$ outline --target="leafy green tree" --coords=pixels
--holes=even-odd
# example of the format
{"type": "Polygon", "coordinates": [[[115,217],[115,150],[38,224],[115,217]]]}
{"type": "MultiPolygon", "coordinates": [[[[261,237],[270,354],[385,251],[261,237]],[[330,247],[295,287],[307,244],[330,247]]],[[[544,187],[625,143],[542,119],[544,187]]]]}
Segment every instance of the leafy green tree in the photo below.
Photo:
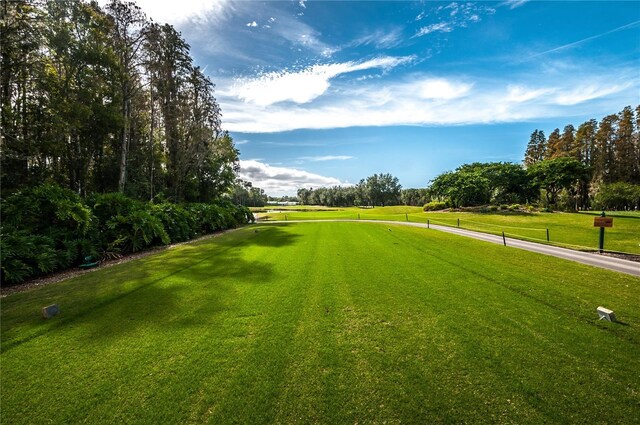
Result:
{"type": "Polygon", "coordinates": [[[480,205],[492,203],[523,203],[536,198],[530,177],[522,166],[516,164],[496,162],[497,163],[481,163],[465,164],[459,167],[453,172],[444,173],[432,181],[430,188],[431,193],[444,201],[448,201],[455,207],[480,205]]]}
{"type": "Polygon", "coordinates": [[[640,209],[640,185],[623,182],[616,182],[618,183],[604,184],[600,185],[594,199],[593,208],[616,210],[636,210],[640,209]]]}
{"type": "Polygon", "coordinates": [[[43,177],[42,163],[36,136],[44,122],[42,115],[45,109],[42,103],[46,98],[40,83],[44,69],[43,62],[43,52],[45,16],[40,8],[28,1],[9,1],[3,0],[0,6],[0,55],[1,59],[0,74],[0,174],[4,193],[11,191],[22,185],[35,183],[43,177]]]}
{"type": "Polygon", "coordinates": [[[480,205],[489,203],[489,180],[475,171],[458,169],[454,172],[447,172],[440,175],[431,182],[429,188],[432,193],[443,201],[448,201],[454,207],[480,205]]]}
{"type": "Polygon", "coordinates": [[[575,141],[579,152],[578,159],[587,167],[588,173],[587,179],[583,180],[580,184],[578,193],[580,206],[584,209],[588,207],[590,202],[589,195],[589,185],[594,179],[594,158],[596,155],[596,134],[598,130],[598,122],[594,119],[585,122],[579,126],[576,132],[575,141]]]}
{"type": "Polygon", "coordinates": [[[366,188],[366,192],[372,205],[379,205],[383,206],[387,205],[396,204],[399,202],[401,187],[398,178],[386,173],[387,174],[380,173],[367,177],[364,183],[366,188]]]}
{"type": "Polygon", "coordinates": [[[626,106],[623,111],[618,114],[618,124],[613,145],[614,155],[614,168],[612,172],[612,181],[632,182],[635,176],[638,165],[636,154],[636,149],[633,138],[634,132],[634,112],[630,106],[626,106]]]}
{"type": "Polygon", "coordinates": [[[611,114],[602,119],[595,137],[595,141],[596,145],[594,151],[593,163],[594,173],[593,180],[604,182],[611,182],[613,179],[613,169],[615,168],[614,159],[614,141],[618,118],[616,114],[611,114]]]}
{"type": "Polygon", "coordinates": [[[430,195],[428,189],[415,189],[403,189],[400,194],[402,205],[415,206],[422,206],[430,201],[430,195]]]}
{"type": "Polygon", "coordinates": [[[545,158],[547,141],[544,132],[536,129],[531,135],[530,140],[528,144],[526,149],[524,162],[525,166],[529,166],[544,159],[545,158]]]}
{"type": "Polygon", "coordinates": [[[574,158],[562,157],[552,159],[546,160],[533,165],[527,170],[536,185],[541,188],[545,189],[547,202],[551,205],[555,205],[557,200],[558,193],[563,189],[570,190],[574,185],[587,178],[587,170],[585,166],[574,158]]]}
{"type": "Polygon", "coordinates": [[[560,137],[559,144],[559,149],[556,156],[566,156],[575,158],[580,160],[580,152],[579,148],[576,143],[575,134],[575,127],[571,124],[569,124],[564,127],[563,132],[560,137]]]}
{"type": "Polygon", "coordinates": [[[118,67],[117,78],[118,87],[120,92],[121,134],[118,191],[123,192],[125,187],[130,136],[130,131],[132,111],[132,98],[141,90],[141,80],[140,76],[141,54],[140,48],[143,43],[145,33],[144,29],[147,24],[146,17],[140,8],[133,2],[123,2],[119,0],[111,0],[105,8],[112,22],[110,34],[112,39],[112,46],[116,53],[118,67]]]}
{"type": "Polygon", "coordinates": [[[548,138],[547,145],[547,150],[546,148],[544,159],[549,159],[556,158],[562,155],[563,157],[561,136],[559,128],[555,128],[550,134],[548,138]]]}

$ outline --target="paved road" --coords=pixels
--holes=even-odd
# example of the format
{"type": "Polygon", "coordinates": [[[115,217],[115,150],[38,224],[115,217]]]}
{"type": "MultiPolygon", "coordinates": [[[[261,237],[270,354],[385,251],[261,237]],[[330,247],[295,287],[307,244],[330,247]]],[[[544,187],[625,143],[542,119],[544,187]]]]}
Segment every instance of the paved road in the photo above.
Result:
{"type": "MultiPolygon", "coordinates": [[[[596,253],[583,252],[559,247],[509,238],[505,238],[507,246],[526,250],[538,253],[557,257],[589,265],[611,270],[640,277],[640,263],[608,256],[603,256],[596,253]]],[[[503,244],[503,237],[499,236],[456,228],[431,224],[430,229],[436,230],[473,238],[492,243],[503,244]]],[[[358,222],[379,223],[410,226],[414,227],[427,228],[427,224],[423,223],[393,221],[371,220],[336,220],[310,220],[266,222],[264,223],[292,223],[324,221],[339,222],[358,222]]]]}

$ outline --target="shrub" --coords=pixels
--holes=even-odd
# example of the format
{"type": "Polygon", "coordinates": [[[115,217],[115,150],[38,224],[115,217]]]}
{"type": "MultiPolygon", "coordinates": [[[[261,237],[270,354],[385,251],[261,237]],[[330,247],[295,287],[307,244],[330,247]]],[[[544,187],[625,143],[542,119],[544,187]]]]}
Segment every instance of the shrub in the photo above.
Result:
{"type": "MultiPolygon", "coordinates": [[[[55,264],[51,267],[46,267],[47,271],[54,271],[61,268],[65,268],[79,262],[84,256],[93,254],[96,250],[96,238],[95,217],[79,196],[72,191],[53,185],[46,184],[26,189],[15,193],[2,202],[3,223],[12,228],[21,235],[30,235],[46,238],[54,244],[50,246],[55,251],[55,264]]],[[[26,243],[34,239],[17,238],[8,238],[5,245],[11,252],[22,252],[30,258],[29,253],[11,245],[21,240],[26,243]]],[[[41,269],[35,267],[34,273],[41,269]]],[[[15,233],[11,230],[9,234],[15,233]]]]}
{"type": "Polygon", "coordinates": [[[3,226],[0,230],[0,248],[1,282],[18,283],[30,277],[49,272],[54,271],[58,265],[57,254],[55,247],[55,242],[50,238],[43,236],[35,235],[23,230],[18,230],[12,227],[3,226]]]}
{"type": "Polygon", "coordinates": [[[231,228],[254,220],[253,215],[248,208],[234,205],[226,199],[217,203],[178,205],[164,201],[155,204],[141,202],[130,198],[121,193],[93,194],[88,198],[88,206],[72,191],[52,185],[43,185],[15,193],[1,203],[3,219],[0,259],[2,282],[19,282],[30,277],[78,264],[86,256],[98,257],[98,251],[102,252],[102,256],[111,258],[121,253],[136,252],[150,246],[188,240],[200,234],[231,228]]]}
{"type": "Polygon", "coordinates": [[[196,220],[192,213],[178,205],[165,202],[160,204],[151,205],[151,213],[162,222],[164,228],[172,242],[176,242],[185,241],[193,238],[197,235],[196,220]]]}
{"type": "Polygon", "coordinates": [[[3,204],[3,221],[14,226],[19,229],[23,229],[33,233],[43,234],[63,232],[72,237],[85,234],[91,229],[93,217],[89,208],[85,205],[80,197],[72,191],[53,185],[45,184],[14,193],[3,204]]]}
{"type": "Polygon", "coordinates": [[[137,209],[126,215],[118,215],[110,219],[106,224],[106,228],[115,233],[115,238],[110,240],[110,249],[123,252],[137,252],[151,245],[164,244],[170,243],[170,239],[162,224],[161,220],[153,216],[150,212],[143,209],[137,209]]]}
{"type": "Polygon", "coordinates": [[[426,211],[434,211],[441,210],[447,208],[447,203],[439,201],[431,201],[423,206],[423,210],[426,211]]]}
{"type": "Polygon", "coordinates": [[[109,193],[95,196],[93,198],[94,203],[93,207],[94,213],[99,219],[101,246],[105,251],[126,253],[139,251],[151,245],[166,244],[170,243],[170,238],[165,229],[161,220],[157,217],[151,214],[152,206],[129,198],[120,193],[109,193]]]}

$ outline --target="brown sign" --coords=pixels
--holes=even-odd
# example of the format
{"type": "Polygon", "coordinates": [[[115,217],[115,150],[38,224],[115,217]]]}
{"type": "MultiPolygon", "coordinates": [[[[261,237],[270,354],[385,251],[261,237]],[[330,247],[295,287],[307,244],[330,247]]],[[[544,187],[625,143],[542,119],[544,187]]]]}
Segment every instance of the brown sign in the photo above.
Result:
{"type": "Polygon", "coordinates": [[[613,218],[611,217],[595,217],[594,220],[594,227],[612,227],[613,223],[613,218]]]}

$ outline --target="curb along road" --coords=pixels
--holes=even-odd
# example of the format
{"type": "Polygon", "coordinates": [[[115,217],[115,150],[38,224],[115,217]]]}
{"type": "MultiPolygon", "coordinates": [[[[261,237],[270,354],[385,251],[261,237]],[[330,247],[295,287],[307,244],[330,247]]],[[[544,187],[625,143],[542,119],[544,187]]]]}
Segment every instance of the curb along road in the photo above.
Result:
{"type": "MultiPolygon", "coordinates": [[[[565,259],[572,261],[640,277],[640,263],[628,260],[604,256],[594,253],[583,252],[554,246],[525,241],[517,239],[507,238],[507,246],[565,259]]],[[[258,224],[280,223],[278,224],[295,223],[334,222],[375,223],[395,225],[402,225],[423,228],[427,228],[427,224],[423,223],[394,221],[372,220],[349,220],[329,219],[327,220],[304,220],[274,221],[258,222],[258,224]]],[[[503,244],[503,238],[500,236],[467,230],[431,224],[429,228],[435,230],[473,238],[487,242],[499,244],[503,244]]]]}

